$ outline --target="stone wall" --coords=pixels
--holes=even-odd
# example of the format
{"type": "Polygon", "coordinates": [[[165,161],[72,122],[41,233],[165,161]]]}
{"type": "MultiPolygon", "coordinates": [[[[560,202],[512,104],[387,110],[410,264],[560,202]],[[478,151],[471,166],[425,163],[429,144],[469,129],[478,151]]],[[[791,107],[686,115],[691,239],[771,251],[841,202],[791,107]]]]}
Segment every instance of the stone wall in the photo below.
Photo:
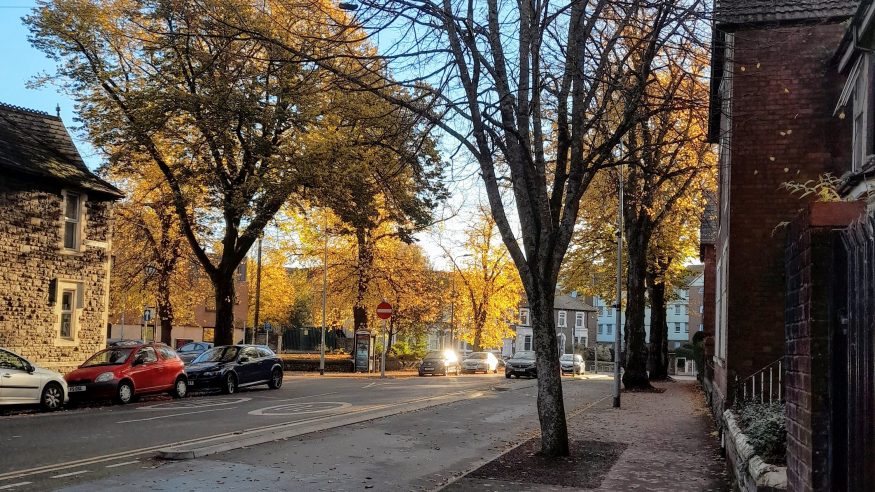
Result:
{"type": "Polygon", "coordinates": [[[63,219],[61,187],[48,184],[37,184],[5,175],[0,184],[0,327],[0,345],[22,355],[38,365],[63,372],[74,368],[94,352],[104,347],[106,339],[110,234],[111,202],[86,200],[82,251],[63,253],[61,247],[63,219]],[[74,341],[61,340],[59,336],[59,321],[55,304],[61,302],[59,292],[54,303],[49,300],[53,282],[59,280],[79,283],[82,290],[81,308],[77,309],[78,327],[74,341]]]}

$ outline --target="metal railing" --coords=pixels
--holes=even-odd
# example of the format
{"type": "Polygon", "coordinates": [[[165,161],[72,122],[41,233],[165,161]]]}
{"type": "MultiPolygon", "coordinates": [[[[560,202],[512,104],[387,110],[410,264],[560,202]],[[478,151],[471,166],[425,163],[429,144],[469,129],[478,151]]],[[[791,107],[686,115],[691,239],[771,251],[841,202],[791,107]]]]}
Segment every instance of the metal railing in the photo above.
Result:
{"type": "Polygon", "coordinates": [[[736,374],[735,381],[736,401],[743,402],[751,402],[772,403],[774,400],[779,402],[784,400],[784,392],[783,357],[782,357],[742,380],[740,380],[736,374]]]}

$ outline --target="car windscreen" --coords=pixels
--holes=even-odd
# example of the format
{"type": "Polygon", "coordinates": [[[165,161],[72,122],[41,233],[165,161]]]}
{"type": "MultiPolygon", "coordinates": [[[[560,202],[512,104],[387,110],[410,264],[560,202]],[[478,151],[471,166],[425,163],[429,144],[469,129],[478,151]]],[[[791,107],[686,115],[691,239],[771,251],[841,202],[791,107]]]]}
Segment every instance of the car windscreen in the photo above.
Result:
{"type": "Polygon", "coordinates": [[[437,351],[431,351],[433,352],[428,352],[424,358],[426,360],[439,360],[444,358],[444,356],[443,352],[437,351]]]}
{"type": "Polygon", "coordinates": [[[519,352],[513,355],[512,359],[517,360],[534,360],[535,358],[535,352],[533,351],[525,351],[523,352],[519,352]]]}
{"type": "Polygon", "coordinates": [[[484,352],[479,352],[481,353],[473,353],[468,356],[467,359],[486,359],[488,358],[488,354],[484,352]]]}
{"type": "Polygon", "coordinates": [[[567,355],[563,355],[560,357],[560,361],[570,361],[574,360],[574,359],[573,355],[569,354],[565,354],[567,355]]]}
{"type": "Polygon", "coordinates": [[[228,346],[224,347],[216,347],[206,351],[196,358],[192,363],[213,362],[230,362],[236,359],[239,348],[235,346],[228,346]]]}
{"type": "Polygon", "coordinates": [[[119,365],[125,363],[133,351],[133,348],[110,348],[97,353],[88,359],[81,367],[88,367],[106,365],[119,365]]]}

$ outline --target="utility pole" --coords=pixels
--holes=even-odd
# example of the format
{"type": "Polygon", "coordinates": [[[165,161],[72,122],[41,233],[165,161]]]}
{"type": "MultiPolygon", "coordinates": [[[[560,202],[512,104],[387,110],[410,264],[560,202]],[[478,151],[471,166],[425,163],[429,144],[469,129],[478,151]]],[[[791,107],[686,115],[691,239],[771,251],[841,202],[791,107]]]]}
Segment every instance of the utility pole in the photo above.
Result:
{"type": "MultiPolygon", "coordinates": [[[[262,254],[262,236],[259,234],[257,250],[257,263],[256,286],[255,312],[254,315],[254,325],[253,327],[255,331],[253,342],[256,342],[257,332],[259,324],[260,312],[260,296],[261,276],[262,254]]],[[[245,345],[246,342],[246,333],[244,327],[244,335],[243,339],[245,345]]]]}
{"type": "Polygon", "coordinates": [[[616,306],[616,314],[617,326],[614,343],[615,350],[614,359],[614,373],[613,408],[620,408],[621,401],[620,396],[620,355],[621,339],[622,317],[622,304],[623,238],[624,182],[622,166],[618,167],[619,195],[617,242],[616,306]]]}
{"type": "Polygon", "coordinates": [[[324,375],[325,363],[326,317],[327,291],[328,248],[328,215],[326,210],[325,219],[325,227],[323,232],[324,238],[323,265],[322,305],[322,321],[321,332],[320,355],[320,366],[319,364],[320,375],[324,375]]]}

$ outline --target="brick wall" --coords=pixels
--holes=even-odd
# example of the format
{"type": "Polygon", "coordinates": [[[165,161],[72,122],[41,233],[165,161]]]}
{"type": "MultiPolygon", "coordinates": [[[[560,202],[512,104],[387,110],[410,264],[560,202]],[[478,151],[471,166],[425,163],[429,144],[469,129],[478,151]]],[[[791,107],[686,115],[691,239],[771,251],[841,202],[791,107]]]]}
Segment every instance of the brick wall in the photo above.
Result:
{"type": "Polygon", "coordinates": [[[71,370],[91,354],[105,346],[106,333],[111,203],[88,200],[85,204],[84,251],[63,255],[60,248],[62,229],[62,189],[45,186],[36,189],[33,184],[6,175],[0,184],[0,253],[0,345],[22,355],[38,365],[61,371],[71,370]],[[58,278],[81,283],[84,293],[82,308],[78,312],[78,337],[76,342],[63,342],[58,340],[58,317],[49,295],[51,281],[58,278]]]}
{"type": "Polygon", "coordinates": [[[862,203],[817,203],[795,221],[788,231],[785,261],[786,271],[785,344],[786,348],[784,381],[785,389],[787,436],[787,467],[788,489],[796,491],[830,490],[829,470],[830,466],[831,361],[830,342],[833,332],[843,329],[839,324],[837,307],[833,301],[838,297],[833,292],[834,286],[846,281],[842,271],[843,260],[840,229],[863,211],[862,203]]]}
{"type": "MultiPolygon", "coordinates": [[[[833,76],[832,55],[843,34],[842,24],[825,24],[745,29],[735,32],[731,98],[732,134],[730,173],[730,217],[722,217],[716,250],[719,255],[724,243],[729,240],[728,277],[727,358],[725,367],[715,368],[716,384],[724,394],[731,393],[730,383],[736,375],[742,379],[781,357],[784,351],[784,232],[780,225],[793,219],[806,202],[779,188],[788,180],[807,181],[829,171],[839,176],[846,166],[850,143],[847,137],[847,122],[831,116],[842,84],[833,76]]],[[[720,172],[728,172],[724,162],[720,172]]]]}

